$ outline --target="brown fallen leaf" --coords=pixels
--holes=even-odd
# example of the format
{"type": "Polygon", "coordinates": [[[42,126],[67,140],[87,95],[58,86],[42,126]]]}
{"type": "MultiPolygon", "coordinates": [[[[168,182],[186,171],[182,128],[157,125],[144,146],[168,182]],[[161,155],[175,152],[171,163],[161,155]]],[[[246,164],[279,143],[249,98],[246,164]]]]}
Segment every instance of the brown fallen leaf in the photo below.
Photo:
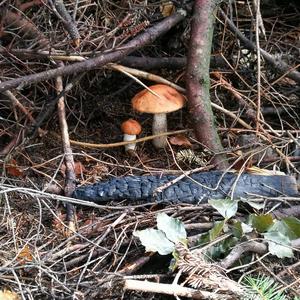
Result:
{"type": "Polygon", "coordinates": [[[31,262],[33,259],[33,257],[30,249],[28,245],[25,245],[23,249],[20,252],[17,257],[17,259],[21,265],[23,265],[27,262],[31,262]]]}
{"type": "Polygon", "coordinates": [[[172,145],[183,146],[188,148],[192,148],[192,145],[186,136],[182,135],[177,135],[170,137],[170,139],[169,140],[172,145]]]}
{"type": "Polygon", "coordinates": [[[63,211],[58,211],[56,214],[57,217],[53,219],[52,224],[53,231],[54,230],[58,232],[62,233],[64,229],[64,225],[63,225],[66,215],[61,212],[63,211]]]}
{"type": "Polygon", "coordinates": [[[160,10],[161,14],[165,17],[167,17],[174,13],[175,12],[175,8],[174,4],[170,1],[163,0],[162,2],[161,0],[160,10]]]}
{"type": "Polygon", "coordinates": [[[246,169],[244,168],[249,168],[253,165],[253,161],[252,156],[250,159],[246,157],[243,157],[243,152],[240,150],[237,151],[233,153],[230,153],[230,157],[231,156],[237,159],[232,163],[232,169],[236,170],[237,171],[243,171],[246,169]]]}
{"type": "Polygon", "coordinates": [[[87,173],[88,176],[93,178],[95,180],[93,181],[101,180],[103,175],[108,173],[108,168],[104,165],[100,163],[97,162],[95,165],[91,166],[91,167],[87,173]]]}
{"type": "Polygon", "coordinates": [[[76,48],[78,48],[80,45],[80,39],[78,38],[76,38],[72,40],[72,45],[76,48]]]}
{"type": "Polygon", "coordinates": [[[57,234],[60,237],[68,238],[69,237],[75,232],[76,232],[76,226],[78,218],[78,214],[75,214],[75,222],[72,221],[66,222],[66,214],[64,213],[60,210],[59,209],[56,213],[56,217],[52,220],[52,227],[53,229],[57,234]]]}
{"type": "Polygon", "coordinates": [[[11,160],[7,165],[6,163],[6,170],[7,174],[8,174],[12,176],[18,177],[22,177],[24,174],[23,170],[18,166],[16,160],[12,159],[11,160]]]}
{"type": "MultiPolygon", "coordinates": [[[[74,171],[75,175],[83,175],[81,174],[86,173],[86,170],[83,164],[79,161],[74,163],[74,171]]],[[[63,176],[65,177],[66,168],[65,164],[62,164],[60,170],[63,176]]]]}

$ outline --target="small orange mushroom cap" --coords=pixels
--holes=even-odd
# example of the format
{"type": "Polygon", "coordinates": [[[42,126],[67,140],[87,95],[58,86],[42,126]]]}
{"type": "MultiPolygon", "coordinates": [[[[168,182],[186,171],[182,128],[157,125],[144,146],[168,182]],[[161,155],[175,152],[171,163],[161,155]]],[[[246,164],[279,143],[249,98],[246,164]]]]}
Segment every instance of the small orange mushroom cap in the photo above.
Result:
{"type": "Polygon", "coordinates": [[[140,134],[142,130],[141,126],[139,122],[133,119],[128,119],[128,120],[123,122],[121,126],[121,129],[123,133],[131,135],[136,135],[140,134]]]}
{"type": "Polygon", "coordinates": [[[159,84],[148,87],[155,93],[151,93],[148,89],[144,89],[133,97],[132,102],[132,107],[137,111],[145,113],[150,113],[154,114],[161,113],[167,113],[175,111],[180,109],[184,106],[185,100],[184,96],[177,91],[173,88],[166,85],[160,84],[159,84]],[[157,94],[158,96],[154,95],[157,94]]]}

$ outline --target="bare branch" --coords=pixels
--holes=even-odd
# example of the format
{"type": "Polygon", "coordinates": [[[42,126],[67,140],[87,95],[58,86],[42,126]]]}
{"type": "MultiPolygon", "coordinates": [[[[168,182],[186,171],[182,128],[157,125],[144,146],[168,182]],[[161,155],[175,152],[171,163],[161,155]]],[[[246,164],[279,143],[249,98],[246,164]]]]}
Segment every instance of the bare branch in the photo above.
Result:
{"type": "MultiPolygon", "coordinates": [[[[262,49],[260,49],[260,53],[264,59],[274,67],[281,73],[286,75],[288,78],[292,79],[297,82],[300,83],[300,74],[299,72],[295,70],[298,66],[294,67],[292,67],[287,64],[283,61],[277,58],[270,54],[266,51],[262,49]]],[[[226,15],[224,11],[220,10],[221,15],[228,25],[230,30],[232,31],[245,46],[247,48],[250,50],[256,50],[256,47],[254,43],[253,43],[243,35],[243,34],[226,15]]]]}
{"type": "Polygon", "coordinates": [[[160,36],[167,32],[178,23],[184,19],[186,14],[182,9],[179,12],[175,13],[147,30],[126,44],[121,49],[117,49],[113,52],[106,54],[81,62],[66,66],[60,67],[55,69],[49,70],[35,74],[24,76],[19,78],[6,81],[0,84],[0,92],[10,89],[18,87],[19,85],[26,86],[30,84],[46,80],[60,76],[64,76],[92,70],[101,67],[110,62],[116,61],[144,46],[147,44],[152,42],[160,36]]]}

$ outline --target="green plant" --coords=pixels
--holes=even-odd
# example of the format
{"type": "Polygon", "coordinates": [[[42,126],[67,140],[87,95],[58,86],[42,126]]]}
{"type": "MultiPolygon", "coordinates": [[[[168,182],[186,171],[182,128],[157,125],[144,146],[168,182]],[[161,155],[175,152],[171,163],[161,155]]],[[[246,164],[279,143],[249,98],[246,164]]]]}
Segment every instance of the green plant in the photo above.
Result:
{"type": "Polygon", "coordinates": [[[247,276],[244,278],[243,285],[250,290],[251,296],[250,294],[249,299],[262,300],[283,300],[288,299],[280,289],[283,287],[272,278],[264,275],[260,275],[257,277],[247,276]]]}

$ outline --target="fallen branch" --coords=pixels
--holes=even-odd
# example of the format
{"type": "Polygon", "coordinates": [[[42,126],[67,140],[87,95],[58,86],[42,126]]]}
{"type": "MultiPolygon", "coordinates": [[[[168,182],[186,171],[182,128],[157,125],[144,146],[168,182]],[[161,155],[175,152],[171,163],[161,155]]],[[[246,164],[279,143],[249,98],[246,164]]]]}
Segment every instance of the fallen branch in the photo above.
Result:
{"type": "MultiPolygon", "coordinates": [[[[299,72],[295,70],[295,69],[300,66],[292,67],[283,61],[277,58],[270,54],[266,51],[260,48],[260,53],[265,60],[272,65],[275,69],[281,73],[286,75],[289,78],[299,83],[300,83],[300,72],[299,72]]],[[[234,24],[227,16],[224,11],[220,9],[220,13],[223,18],[228,25],[229,29],[233,32],[244,45],[247,49],[252,50],[256,50],[256,45],[249,40],[244,35],[234,24]]]]}
{"type": "Polygon", "coordinates": [[[153,69],[151,70],[162,68],[173,69],[177,69],[184,68],[186,65],[186,58],[184,57],[163,57],[159,58],[153,57],[144,57],[128,56],[124,58],[119,62],[123,65],[134,68],[140,68],[146,70],[153,69]]]}
{"type": "MultiPolygon", "coordinates": [[[[163,57],[159,58],[153,57],[144,57],[128,56],[123,58],[120,63],[128,67],[136,68],[140,68],[145,70],[154,69],[164,68],[171,69],[178,69],[186,67],[186,57],[163,57]]],[[[218,68],[227,66],[226,62],[221,55],[214,55],[216,56],[211,56],[210,60],[210,64],[211,68],[218,68]]]]}
{"type": "MultiPolygon", "coordinates": [[[[289,208],[285,208],[274,210],[272,213],[272,215],[278,219],[280,218],[291,217],[300,217],[300,205],[293,205],[293,206],[289,208]]],[[[299,200],[300,202],[300,197],[299,200]]]]}
{"type": "Polygon", "coordinates": [[[249,241],[244,243],[236,245],[226,257],[219,264],[219,266],[225,269],[227,269],[231,266],[238,260],[240,259],[243,253],[250,252],[261,254],[261,255],[267,253],[268,249],[267,244],[254,241],[249,241]]]}
{"type": "Polygon", "coordinates": [[[26,86],[30,84],[46,80],[60,76],[64,76],[88,71],[96,69],[105,65],[105,64],[119,60],[147,44],[151,43],[160,36],[167,32],[173,27],[185,18],[186,14],[185,10],[179,10],[179,11],[166,18],[152,27],[145,30],[145,32],[139,35],[126,44],[121,48],[107,54],[103,54],[95,58],[90,59],[70,65],[57,68],[30,75],[24,76],[16,79],[8,80],[0,84],[0,92],[18,87],[19,85],[26,86]]]}
{"type": "Polygon", "coordinates": [[[4,26],[18,31],[22,38],[28,38],[35,39],[39,45],[40,48],[45,48],[49,46],[49,42],[45,35],[37,28],[38,27],[23,15],[16,13],[7,10],[4,17],[3,22],[4,26]]]}
{"type": "MultiPolygon", "coordinates": [[[[65,28],[69,34],[72,40],[75,47],[79,47],[80,43],[80,35],[78,31],[77,26],[76,24],[67,10],[63,1],[64,0],[55,0],[52,4],[53,9],[56,14],[61,21],[62,21],[65,26],[65,28]]],[[[51,0],[50,3],[52,2],[51,0]]]]}
{"type": "Polygon", "coordinates": [[[131,290],[145,292],[157,293],[169,295],[172,295],[176,297],[185,297],[195,299],[233,299],[232,296],[225,295],[219,294],[212,292],[202,291],[191,288],[181,286],[177,284],[171,284],[157,283],[145,281],[126,279],[124,283],[124,290],[131,290]]]}
{"type": "MultiPolygon", "coordinates": [[[[119,63],[128,67],[139,68],[145,70],[166,68],[167,69],[176,69],[185,68],[186,64],[186,57],[154,57],[144,56],[140,57],[131,55],[121,59],[119,63]]],[[[36,59],[43,60],[49,59],[61,61],[78,62],[84,61],[89,58],[90,55],[95,54],[93,53],[85,56],[81,56],[77,54],[70,54],[66,52],[57,52],[53,48],[50,54],[49,51],[40,50],[22,49],[8,49],[0,47],[0,54],[6,57],[12,54],[17,57],[20,58],[38,60],[36,59]]],[[[211,57],[210,66],[216,69],[220,68],[224,68],[228,65],[226,61],[222,55],[215,55],[211,57]]]]}
{"type": "MultiPolygon", "coordinates": [[[[72,151],[70,144],[68,129],[66,118],[65,105],[64,101],[65,97],[63,96],[59,98],[57,107],[60,126],[62,138],[62,143],[64,154],[64,159],[66,168],[65,177],[66,178],[64,190],[65,196],[70,197],[73,193],[76,187],[76,179],[74,167],[74,161],[72,151]]],[[[75,211],[74,206],[70,203],[66,203],[66,220],[68,223],[69,232],[66,232],[68,236],[72,234],[72,231],[75,232],[75,211]]],[[[63,84],[62,77],[58,76],[56,80],[56,89],[58,93],[63,92],[63,84]]]]}
{"type": "MultiPolygon", "coordinates": [[[[243,254],[247,252],[251,252],[256,253],[262,255],[267,253],[268,251],[268,246],[266,242],[247,241],[247,242],[240,244],[236,245],[227,256],[227,257],[222,260],[219,264],[219,266],[225,269],[227,269],[231,266],[238,260],[242,257],[243,254]]],[[[291,247],[294,248],[299,248],[300,246],[300,239],[296,239],[291,241],[291,247]]]]}

